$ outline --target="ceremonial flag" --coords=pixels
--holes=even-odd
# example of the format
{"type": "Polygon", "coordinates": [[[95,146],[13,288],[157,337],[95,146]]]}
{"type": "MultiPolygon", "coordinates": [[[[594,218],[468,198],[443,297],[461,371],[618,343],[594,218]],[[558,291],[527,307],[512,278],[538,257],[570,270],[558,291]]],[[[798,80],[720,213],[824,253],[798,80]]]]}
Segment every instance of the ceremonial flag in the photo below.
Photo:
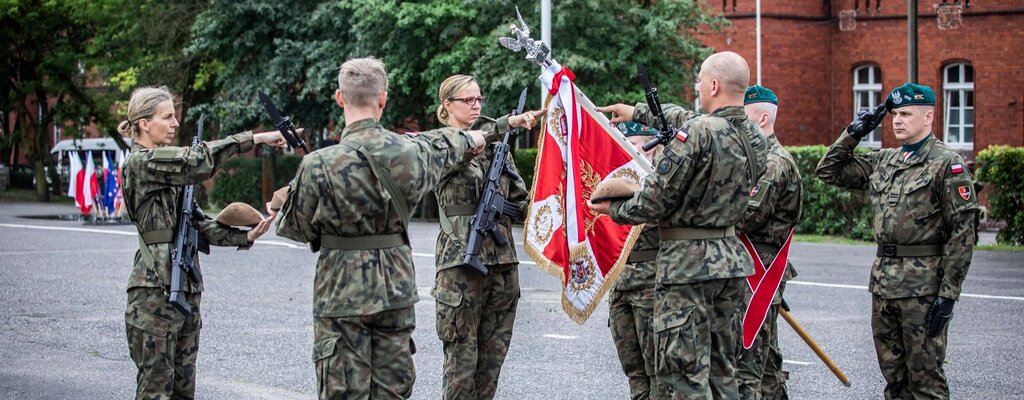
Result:
{"type": "Polygon", "coordinates": [[[115,210],[115,199],[120,189],[117,181],[115,169],[112,167],[113,161],[108,159],[108,157],[113,157],[113,152],[108,156],[107,152],[104,152],[103,158],[104,170],[104,199],[103,204],[107,210],[108,214],[113,214],[115,210]]]}
{"type": "Polygon", "coordinates": [[[77,189],[77,179],[79,172],[82,168],[82,164],[77,151],[68,151],[69,169],[69,173],[67,177],[68,181],[68,187],[67,196],[74,198],[76,197],[77,189]]]}
{"type": "Polygon", "coordinates": [[[84,168],[79,169],[76,175],[75,192],[75,196],[76,204],[84,216],[89,214],[94,203],[93,200],[95,174],[94,173],[94,164],[91,152],[87,152],[84,168]]]}
{"type": "Polygon", "coordinates": [[[531,199],[524,230],[524,248],[542,269],[560,278],[563,282],[562,307],[572,320],[583,324],[594,310],[606,290],[614,284],[642,227],[616,224],[607,216],[593,213],[586,204],[597,184],[607,177],[623,177],[640,185],[652,166],[609,122],[574,84],[572,71],[551,60],[539,78],[550,93],[546,103],[547,113],[542,128],[531,199]]]}
{"type": "Polygon", "coordinates": [[[742,323],[743,345],[745,349],[749,349],[753,344],[767,316],[768,311],[782,281],[787,265],[791,242],[794,231],[792,229],[785,242],[773,260],[770,266],[766,268],[752,243],[745,234],[738,234],[748,253],[752,257],[756,273],[747,277],[747,282],[753,294],[744,314],[742,323]]]}

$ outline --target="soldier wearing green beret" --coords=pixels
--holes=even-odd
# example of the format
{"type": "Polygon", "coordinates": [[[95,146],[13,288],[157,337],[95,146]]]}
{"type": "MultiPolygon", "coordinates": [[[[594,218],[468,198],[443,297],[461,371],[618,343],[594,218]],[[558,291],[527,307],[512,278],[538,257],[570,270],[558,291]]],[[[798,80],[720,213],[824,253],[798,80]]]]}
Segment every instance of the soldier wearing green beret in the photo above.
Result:
{"type": "MultiPolygon", "coordinates": [[[[609,296],[609,326],[622,369],[628,379],[631,400],[657,398],[654,364],[655,353],[651,322],[654,306],[654,293],[655,261],[659,246],[657,223],[647,223],[637,239],[629,256],[609,296]]],[[[651,161],[660,146],[645,152],[642,147],[657,131],[634,122],[623,122],[616,125],[637,150],[651,161]]]]}
{"type": "Polygon", "coordinates": [[[908,83],[893,90],[886,99],[872,114],[863,110],[829,149],[817,166],[817,176],[827,183],[850,189],[867,190],[870,195],[877,251],[871,272],[869,288],[872,293],[872,329],[878,362],[886,383],[885,398],[949,398],[949,392],[943,369],[949,320],[971,261],[979,207],[970,172],[961,156],[931,134],[934,115],[935,97],[930,87],[908,83]],[[892,113],[895,137],[903,144],[901,149],[891,148],[860,155],[854,154],[854,149],[862,138],[880,124],[887,111],[892,113]]]}
{"type": "MultiPolygon", "coordinates": [[[[666,105],[664,111],[669,122],[680,128],[655,159],[656,170],[647,175],[639,192],[628,199],[588,203],[592,211],[609,215],[616,223],[637,224],[658,221],[660,249],[655,262],[655,303],[652,324],[655,340],[657,396],[663,398],[739,398],[735,369],[740,343],[743,300],[748,287],[744,278],[754,272],[752,261],[735,233],[747,207],[749,190],[765,169],[767,146],[765,138],[748,118],[743,108],[743,97],[749,81],[749,68],[743,57],[731,52],[719,52],[704,60],[698,75],[697,89],[704,114],[698,114],[678,106],[666,105]]],[[[662,125],[645,104],[635,105],[617,104],[596,109],[613,114],[612,122],[631,120],[656,128],[662,125]]]]}
{"type": "Polygon", "coordinates": [[[311,153],[304,157],[281,207],[278,235],[311,244],[320,250],[313,287],[313,354],[319,399],[359,398],[385,399],[410,398],[416,376],[412,355],[416,350],[411,336],[416,324],[414,305],[419,299],[408,233],[409,211],[446,175],[455,170],[465,158],[482,151],[486,141],[493,141],[500,136],[458,129],[443,129],[403,135],[386,130],[379,122],[388,99],[388,80],[384,65],[376,58],[359,58],[346,61],[340,66],[335,100],[344,113],[345,126],[338,144],[311,153]]]}
{"type": "MultiPolygon", "coordinates": [[[[768,156],[766,169],[751,190],[744,218],[738,229],[748,236],[765,267],[770,265],[800,218],[802,185],[797,166],[793,158],[777,139],[774,127],[778,110],[778,98],[770,89],[756,85],[748,88],[744,98],[744,107],[749,119],[760,127],[768,142],[768,156]]],[[[782,369],[783,358],[779,348],[777,322],[786,281],[796,276],[796,271],[788,262],[784,275],[760,332],[750,349],[740,352],[737,374],[742,399],[788,399],[785,382],[787,375],[782,369]]],[[[747,302],[749,303],[752,292],[748,291],[747,302]]]]}

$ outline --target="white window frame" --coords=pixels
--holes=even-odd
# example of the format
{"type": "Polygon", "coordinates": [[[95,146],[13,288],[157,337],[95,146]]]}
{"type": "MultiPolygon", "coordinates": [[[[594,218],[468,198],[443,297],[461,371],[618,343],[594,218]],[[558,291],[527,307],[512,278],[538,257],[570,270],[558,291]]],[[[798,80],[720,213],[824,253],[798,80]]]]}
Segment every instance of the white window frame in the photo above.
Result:
{"type": "Polygon", "coordinates": [[[960,63],[948,64],[942,71],[944,96],[943,101],[944,108],[943,119],[943,141],[952,148],[960,150],[973,150],[977,132],[974,128],[974,121],[976,117],[974,113],[976,101],[976,96],[970,107],[966,105],[967,92],[974,92],[974,81],[966,82],[966,68],[974,69],[970,63],[960,63]],[[949,70],[958,68],[959,82],[948,82],[948,76],[949,70]],[[949,117],[954,109],[958,111],[959,119],[958,124],[951,126],[949,117]],[[970,128],[972,132],[972,138],[969,142],[964,140],[965,128],[970,128]],[[952,107],[950,101],[953,95],[958,96],[958,106],[952,107]],[[972,116],[972,124],[965,123],[965,115],[969,112],[972,116]],[[950,133],[955,130],[957,138],[951,138],[950,133]]]}
{"type": "MultiPolygon", "coordinates": [[[[853,118],[856,118],[859,111],[864,110],[871,112],[882,100],[882,94],[881,71],[880,66],[873,64],[865,64],[854,69],[852,74],[853,92],[853,118]],[[868,82],[859,82],[859,72],[865,69],[868,71],[868,82]],[[867,105],[860,104],[860,93],[869,93],[867,105]]],[[[881,148],[882,142],[882,127],[880,126],[870,133],[861,141],[860,145],[871,148],[877,149],[881,148]]]]}

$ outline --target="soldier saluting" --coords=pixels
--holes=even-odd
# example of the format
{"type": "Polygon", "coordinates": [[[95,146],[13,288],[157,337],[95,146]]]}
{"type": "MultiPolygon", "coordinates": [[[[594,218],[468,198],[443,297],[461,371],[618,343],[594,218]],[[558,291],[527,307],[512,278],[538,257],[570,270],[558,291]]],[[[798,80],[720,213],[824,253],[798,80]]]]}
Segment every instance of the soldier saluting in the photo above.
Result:
{"type": "MultiPolygon", "coordinates": [[[[259,142],[284,148],[285,141],[279,132],[254,133],[246,132],[233,135],[221,140],[199,143],[190,147],[169,146],[179,125],[175,115],[173,96],[166,87],[143,87],[133,92],[128,104],[127,119],[119,124],[118,131],[134,140],[124,168],[124,196],[127,213],[139,232],[140,244],[129,280],[125,318],[129,352],[138,369],[136,398],[192,398],[195,390],[197,352],[202,321],[199,307],[203,285],[201,276],[194,282],[186,279],[182,291],[191,313],[179,312],[168,303],[168,288],[171,284],[171,269],[180,267],[171,263],[171,248],[180,209],[182,186],[209,180],[227,158],[252,150],[259,142]]],[[[252,210],[256,215],[254,228],[246,232],[214,221],[199,213],[192,216],[192,224],[202,238],[211,244],[249,249],[254,241],[268,230],[273,217],[261,221],[258,212],[252,210]]],[[[199,269],[198,261],[191,268],[199,269]]]]}
{"type": "Polygon", "coordinates": [[[358,58],[341,64],[335,100],[344,111],[345,127],[337,144],[306,155],[287,190],[277,234],[297,241],[310,243],[320,254],[317,262],[313,296],[314,336],[313,358],[316,368],[319,399],[349,398],[409,398],[416,376],[412,358],[415,347],[410,336],[415,327],[414,303],[418,301],[414,267],[407,232],[410,210],[466,157],[479,153],[486,143],[483,131],[444,129],[404,135],[385,130],[378,122],[386,105],[388,81],[384,65],[376,58],[358,58]]]}
{"type": "Polygon", "coordinates": [[[946,347],[947,324],[971,261],[976,229],[978,206],[971,176],[962,157],[932,135],[935,99],[932,89],[926,86],[907,83],[895,89],[873,113],[862,111],[829,149],[817,166],[817,176],[826,183],[850,189],[867,190],[871,199],[875,237],[878,247],[872,268],[869,288],[872,293],[872,329],[879,366],[886,381],[885,398],[949,398],[949,393],[943,369],[946,347]],[[892,113],[894,135],[903,144],[901,149],[884,149],[867,154],[855,155],[854,150],[860,140],[881,123],[887,111],[892,113]]]}

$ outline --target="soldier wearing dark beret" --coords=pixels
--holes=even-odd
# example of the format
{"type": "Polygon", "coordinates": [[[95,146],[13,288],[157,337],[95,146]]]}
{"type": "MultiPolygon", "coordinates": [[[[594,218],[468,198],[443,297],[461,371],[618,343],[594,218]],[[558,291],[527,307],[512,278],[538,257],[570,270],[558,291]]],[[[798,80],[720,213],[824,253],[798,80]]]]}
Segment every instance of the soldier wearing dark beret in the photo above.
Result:
{"type": "MultiPolygon", "coordinates": [[[[768,142],[767,168],[750,191],[746,212],[738,230],[747,235],[765,266],[771,265],[791,231],[799,220],[801,212],[801,178],[793,158],[777,139],[774,127],[778,110],[778,97],[769,89],[756,84],[748,88],[744,98],[744,107],[749,119],[760,127],[768,142]]],[[[737,370],[741,399],[787,399],[785,382],[788,376],[782,369],[783,358],[779,348],[777,323],[786,282],[797,275],[792,265],[787,263],[785,273],[760,331],[751,348],[740,352],[737,370]]],[[[748,290],[747,304],[753,292],[748,290]]]]}
{"type": "Polygon", "coordinates": [[[873,113],[862,111],[829,149],[817,166],[817,176],[827,183],[850,189],[867,190],[870,195],[877,251],[871,272],[869,288],[872,293],[872,329],[878,362],[886,383],[885,398],[949,398],[949,392],[943,369],[949,320],[971,262],[976,226],[976,214],[979,209],[971,175],[963,158],[931,133],[934,116],[935,97],[930,87],[908,83],[893,90],[886,99],[873,113]],[[893,114],[893,131],[903,147],[883,149],[867,154],[854,155],[854,149],[861,139],[880,124],[887,111],[893,114]]]}

